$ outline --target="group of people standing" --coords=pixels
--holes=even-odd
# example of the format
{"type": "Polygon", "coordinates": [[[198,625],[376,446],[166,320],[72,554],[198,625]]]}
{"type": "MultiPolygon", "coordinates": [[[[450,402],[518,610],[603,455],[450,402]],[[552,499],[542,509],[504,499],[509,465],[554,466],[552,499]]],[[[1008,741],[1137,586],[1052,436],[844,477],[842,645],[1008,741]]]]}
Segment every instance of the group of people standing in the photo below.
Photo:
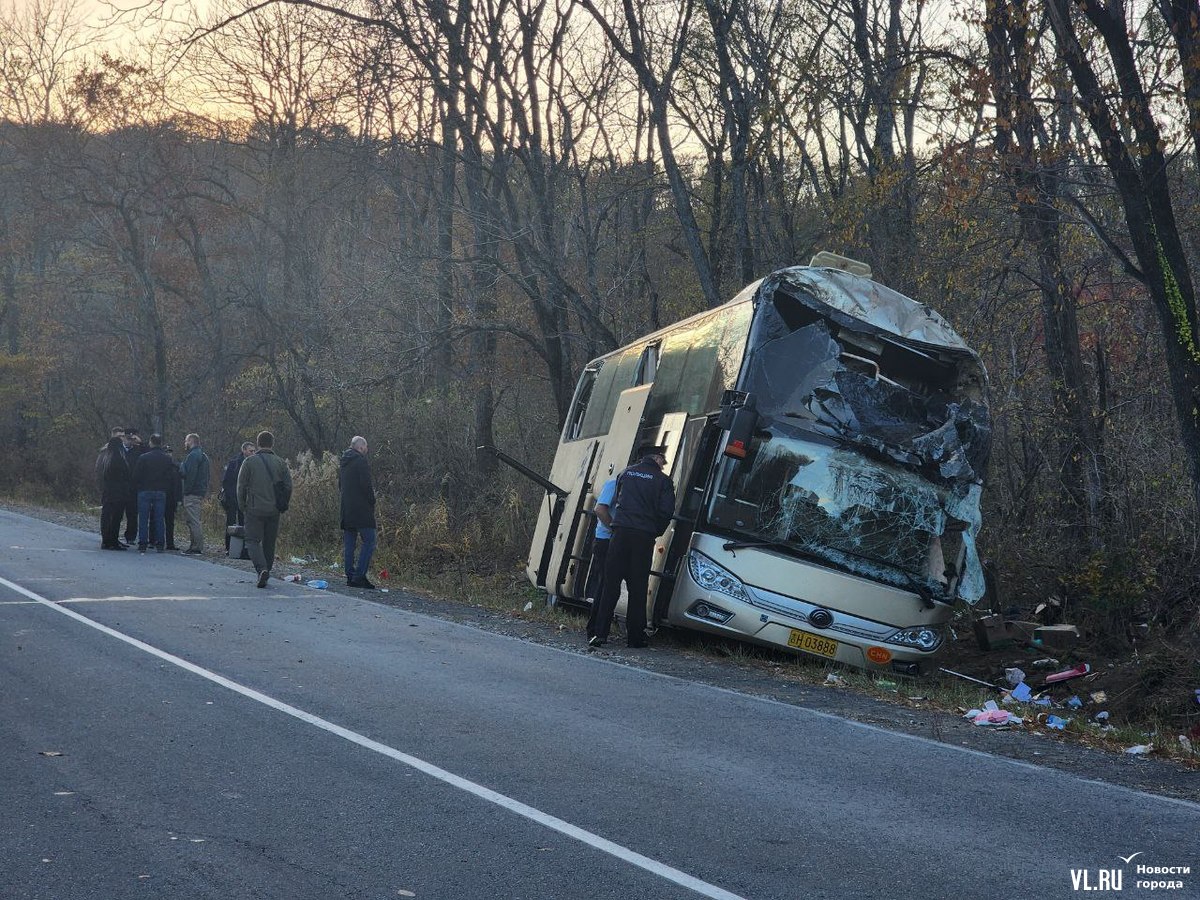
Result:
{"type": "MultiPolygon", "coordinates": [[[[136,428],[114,427],[95,464],[101,496],[101,550],[126,550],[136,542],[139,552],[178,550],[173,539],[176,508],[182,504],[191,536],[187,554],[201,554],[205,548],[201,512],[208,491],[211,462],[195,432],[185,438],[186,455],[178,465],[160,434],[152,434],[145,448],[136,428]],[[121,541],[121,521],[125,518],[125,540],[121,541]]],[[[266,588],[274,563],[281,514],[289,508],[294,484],[287,463],[274,454],[274,434],[262,430],[254,442],[246,441],[224,467],[219,498],[226,515],[225,548],[229,551],[231,526],[242,526],[246,552],[255,566],[258,588],[266,588]]],[[[377,541],[376,500],[368,459],[368,442],[356,435],[339,460],[340,515],[347,586],[374,590],[368,574],[377,541]]]]}
{"type": "Polygon", "coordinates": [[[95,470],[101,495],[101,550],[124,551],[136,542],[139,551],[144,554],[151,545],[157,551],[176,550],[174,530],[177,506],[183,505],[189,531],[190,543],[184,553],[201,554],[204,546],[200,509],[208,488],[210,463],[197,434],[188,434],[185,439],[185,458],[177,464],[160,434],[150,434],[148,446],[144,446],[138,430],[121,426],[111,429],[110,438],[97,457],[95,470]],[[125,522],[124,541],[120,538],[122,518],[125,522]]]}

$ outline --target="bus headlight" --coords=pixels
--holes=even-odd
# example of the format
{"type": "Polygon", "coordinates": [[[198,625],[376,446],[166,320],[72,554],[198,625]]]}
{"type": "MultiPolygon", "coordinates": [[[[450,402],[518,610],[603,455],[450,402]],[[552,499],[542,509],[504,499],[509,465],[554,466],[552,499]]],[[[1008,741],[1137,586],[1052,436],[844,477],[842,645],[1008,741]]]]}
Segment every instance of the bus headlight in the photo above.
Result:
{"type": "Polygon", "coordinates": [[[743,583],[730,572],[699,552],[693,550],[689,552],[688,562],[690,575],[697,585],[709,591],[724,594],[732,598],[749,603],[750,599],[743,583]]]}
{"type": "Polygon", "coordinates": [[[931,652],[939,648],[944,639],[942,632],[936,628],[928,626],[918,626],[910,628],[899,630],[887,638],[887,642],[904,646],[913,647],[922,651],[931,652]]]}

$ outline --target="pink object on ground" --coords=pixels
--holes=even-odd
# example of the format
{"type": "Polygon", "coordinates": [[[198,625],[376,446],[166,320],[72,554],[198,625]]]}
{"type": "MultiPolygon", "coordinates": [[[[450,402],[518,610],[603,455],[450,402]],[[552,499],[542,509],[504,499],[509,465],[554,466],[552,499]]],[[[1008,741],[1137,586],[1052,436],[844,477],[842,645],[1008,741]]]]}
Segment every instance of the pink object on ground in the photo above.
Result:
{"type": "Polygon", "coordinates": [[[1046,676],[1045,683],[1050,684],[1064,681],[1089,674],[1091,669],[1089,664],[1083,663],[1066,670],[1046,676]]]}

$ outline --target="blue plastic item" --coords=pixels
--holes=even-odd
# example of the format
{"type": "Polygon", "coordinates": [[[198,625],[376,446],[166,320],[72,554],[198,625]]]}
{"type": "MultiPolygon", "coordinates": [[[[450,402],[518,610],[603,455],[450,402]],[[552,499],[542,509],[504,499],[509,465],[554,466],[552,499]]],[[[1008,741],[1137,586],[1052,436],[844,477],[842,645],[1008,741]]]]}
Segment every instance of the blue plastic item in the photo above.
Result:
{"type": "Polygon", "coordinates": [[[307,586],[317,589],[325,589],[328,587],[328,583],[326,581],[317,579],[319,580],[311,580],[307,582],[307,586]]]}
{"type": "Polygon", "coordinates": [[[1057,730],[1064,730],[1066,725],[1069,720],[1065,720],[1057,716],[1051,715],[1046,719],[1046,727],[1057,730]]]}
{"type": "Polygon", "coordinates": [[[1071,696],[1066,702],[1068,707],[1074,709],[1078,709],[1082,708],[1083,704],[1081,700],[1078,696],[1071,696]]]}

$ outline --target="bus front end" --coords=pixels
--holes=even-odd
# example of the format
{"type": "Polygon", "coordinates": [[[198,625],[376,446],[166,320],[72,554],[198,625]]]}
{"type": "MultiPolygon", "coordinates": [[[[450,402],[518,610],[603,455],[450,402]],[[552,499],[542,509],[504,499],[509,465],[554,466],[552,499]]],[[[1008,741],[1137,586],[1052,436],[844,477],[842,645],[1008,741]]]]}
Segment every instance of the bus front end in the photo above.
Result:
{"type": "Polygon", "coordinates": [[[779,272],[760,287],[748,353],[737,391],[729,392],[723,417],[724,448],[714,465],[686,552],[676,569],[669,618],[674,624],[786,648],[867,669],[917,674],[932,668],[956,601],[975,602],[984,594],[984,577],[977,548],[983,475],[991,439],[985,373],[977,355],[932,311],[863,277],[821,269],[801,268],[779,272]]]}

